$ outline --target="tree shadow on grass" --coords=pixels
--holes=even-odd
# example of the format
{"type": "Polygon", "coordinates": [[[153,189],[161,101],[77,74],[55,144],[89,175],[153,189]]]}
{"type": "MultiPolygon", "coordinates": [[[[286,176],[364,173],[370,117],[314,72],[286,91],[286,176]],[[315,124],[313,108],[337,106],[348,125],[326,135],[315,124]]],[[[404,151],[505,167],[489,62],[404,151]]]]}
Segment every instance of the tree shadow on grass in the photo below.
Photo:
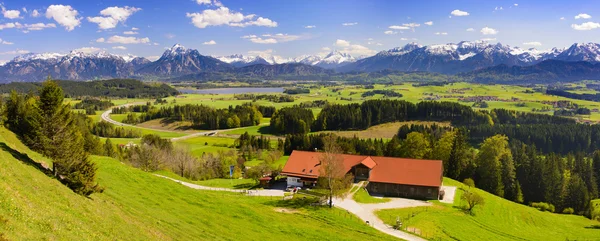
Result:
{"type": "Polygon", "coordinates": [[[596,224],[598,225],[593,225],[587,226],[584,228],[589,229],[600,229],[600,224],[596,224]]]}
{"type": "Polygon", "coordinates": [[[54,177],[51,169],[46,167],[41,163],[37,162],[29,157],[28,155],[20,152],[10,147],[3,142],[1,142],[0,145],[0,149],[11,154],[15,159],[20,160],[20,161],[37,169],[43,173],[50,177],[54,177]]]}
{"type": "Polygon", "coordinates": [[[251,190],[255,189],[260,188],[260,185],[253,183],[245,183],[241,184],[238,184],[234,186],[234,189],[246,189],[251,190]]]}
{"type": "Polygon", "coordinates": [[[310,196],[298,194],[293,197],[293,198],[285,200],[286,199],[275,200],[267,202],[266,204],[274,207],[283,208],[288,208],[297,209],[302,208],[312,210],[329,207],[325,205],[321,205],[324,203],[317,197],[310,196]]]}
{"type": "Polygon", "coordinates": [[[258,128],[258,133],[263,134],[273,134],[271,127],[268,125],[264,125],[266,126],[262,126],[258,128]]]}

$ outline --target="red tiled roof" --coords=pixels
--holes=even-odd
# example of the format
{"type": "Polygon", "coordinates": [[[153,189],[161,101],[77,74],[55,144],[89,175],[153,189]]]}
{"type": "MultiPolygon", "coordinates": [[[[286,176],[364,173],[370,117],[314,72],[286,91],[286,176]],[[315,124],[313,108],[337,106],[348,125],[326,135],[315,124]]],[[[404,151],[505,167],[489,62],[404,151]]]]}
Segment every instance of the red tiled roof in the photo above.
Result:
{"type": "Polygon", "coordinates": [[[400,184],[423,186],[439,187],[442,183],[443,167],[442,161],[438,160],[427,160],[387,157],[372,156],[372,159],[378,164],[371,171],[369,179],[370,182],[376,182],[400,184]]]}
{"type": "MultiPolygon", "coordinates": [[[[345,173],[349,172],[353,166],[361,164],[371,169],[369,181],[374,182],[401,184],[423,186],[432,186],[437,187],[441,186],[443,169],[441,160],[424,160],[401,158],[372,156],[350,155],[342,154],[345,173]]],[[[299,177],[318,178],[319,175],[320,163],[319,159],[323,153],[302,151],[293,151],[283,169],[281,174],[286,175],[290,175],[299,177]]]]}

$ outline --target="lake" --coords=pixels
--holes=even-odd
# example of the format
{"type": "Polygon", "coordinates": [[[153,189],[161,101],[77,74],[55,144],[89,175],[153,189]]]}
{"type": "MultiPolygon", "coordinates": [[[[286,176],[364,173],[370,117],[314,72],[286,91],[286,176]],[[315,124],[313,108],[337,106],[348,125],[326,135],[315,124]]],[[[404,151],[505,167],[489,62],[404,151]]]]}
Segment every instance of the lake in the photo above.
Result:
{"type": "Polygon", "coordinates": [[[223,88],[201,89],[179,89],[180,92],[186,94],[196,93],[197,94],[232,94],[255,93],[283,93],[284,89],[280,87],[242,87],[240,88],[223,88]]]}

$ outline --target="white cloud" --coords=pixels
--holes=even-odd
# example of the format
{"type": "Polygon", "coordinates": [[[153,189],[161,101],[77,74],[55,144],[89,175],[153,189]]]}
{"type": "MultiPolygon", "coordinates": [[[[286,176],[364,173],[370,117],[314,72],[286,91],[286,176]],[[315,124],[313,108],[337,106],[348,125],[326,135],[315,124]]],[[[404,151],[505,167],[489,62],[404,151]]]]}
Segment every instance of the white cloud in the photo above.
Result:
{"type": "Polygon", "coordinates": [[[593,29],[600,28],[600,23],[592,22],[585,22],[587,23],[577,24],[572,24],[571,27],[576,30],[583,31],[591,30],[593,29]]]}
{"type": "Polygon", "coordinates": [[[204,41],[203,45],[213,45],[217,44],[216,41],[212,40],[209,41],[205,42],[204,41]]]}
{"type": "Polygon", "coordinates": [[[172,39],[176,37],[176,35],[170,33],[166,33],[168,34],[165,34],[165,37],[169,39],[172,39]]]}
{"type": "Polygon", "coordinates": [[[516,3],[514,4],[513,5],[513,6],[518,7],[518,4],[516,3]]]}
{"type": "Polygon", "coordinates": [[[565,20],[565,17],[561,17],[560,20],[565,20]]]}
{"type": "Polygon", "coordinates": [[[143,9],[139,8],[126,6],[124,7],[120,7],[114,6],[116,7],[109,7],[104,9],[99,13],[103,16],[91,17],[86,18],[89,22],[96,23],[100,29],[111,29],[116,27],[119,22],[124,23],[132,14],[143,9]]]}
{"type": "Polygon", "coordinates": [[[2,39],[0,39],[0,44],[9,45],[15,44],[13,42],[9,42],[2,39]]]}
{"type": "Polygon", "coordinates": [[[99,38],[95,40],[97,41],[95,42],[101,43],[105,42],[105,39],[103,38],[99,38]]]}
{"type": "Polygon", "coordinates": [[[344,23],[341,25],[346,26],[353,26],[358,24],[358,22],[350,22],[348,23],[344,23]]]}
{"type": "Polygon", "coordinates": [[[346,47],[350,46],[350,42],[345,40],[339,39],[337,39],[334,45],[340,47],[346,47]]]}
{"type": "Polygon", "coordinates": [[[273,44],[277,43],[277,40],[274,38],[264,38],[264,39],[255,35],[247,35],[242,37],[243,39],[247,39],[252,42],[254,43],[265,44],[273,44]]]}
{"type": "Polygon", "coordinates": [[[283,42],[287,42],[296,40],[300,39],[300,36],[296,35],[292,35],[280,33],[276,34],[264,34],[260,37],[259,37],[255,35],[247,35],[242,37],[243,39],[247,39],[252,42],[254,43],[265,44],[273,44],[283,42]]]}
{"type": "Polygon", "coordinates": [[[436,32],[435,35],[448,35],[448,33],[446,32],[436,32]]]}
{"type": "Polygon", "coordinates": [[[133,26],[131,30],[134,31],[136,31],[140,29],[135,27],[134,27],[133,26]]]}
{"type": "Polygon", "coordinates": [[[75,52],[88,53],[86,54],[98,52],[102,49],[100,49],[96,47],[83,47],[81,48],[76,49],[72,50],[75,52]]]}
{"type": "Polygon", "coordinates": [[[307,25],[309,26],[305,26],[304,28],[309,29],[316,28],[316,26],[314,25],[307,25]]]}
{"type": "Polygon", "coordinates": [[[25,8],[27,7],[23,7],[22,9],[24,13],[27,13],[29,11],[25,8]]]}
{"type": "Polygon", "coordinates": [[[503,10],[503,7],[495,7],[494,11],[496,11],[503,10]]]}
{"type": "Polygon", "coordinates": [[[200,5],[213,5],[219,7],[223,6],[221,2],[217,0],[212,0],[214,1],[208,0],[196,0],[196,3],[200,5]]]}
{"type": "Polygon", "coordinates": [[[155,46],[156,46],[160,45],[159,44],[155,42],[156,43],[151,44],[155,46]]]}
{"type": "Polygon", "coordinates": [[[409,39],[405,38],[400,38],[401,41],[407,41],[409,39]]]}
{"type": "Polygon", "coordinates": [[[573,18],[578,19],[588,19],[592,18],[589,14],[583,13],[581,13],[577,15],[573,18]]]}
{"type": "Polygon", "coordinates": [[[50,19],[51,18],[55,20],[59,24],[65,27],[66,31],[72,31],[76,27],[81,25],[81,17],[78,17],[78,11],[74,9],[69,5],[50,5],[46,11],[46,17],[50,19]]]}
{"type": "Polygon", "coordinates": [[[485,42],[492,41],[496,41],[496,38],[482,38],[481,41],[487,41],[485,42]]]}
{"type": "Polygon", "coordinates": [[[20,18],[20,11],[18,10],[7,10],[3,7],[2,6],[2,11],[4,18],[13,19],[20,18]]]}
{"type": "Polygon", "coordinates": [[[217,9],[209,9],[205,10],[200,13],[186,13],[186,17],[191,18],[193,25],[199,28],[205,28],[209,26],[215,26],[226,25],[236,27],[258,26],[273,27],[277,27],[277,22],[271,20],[267,18],[259,17],[257,19],[255,14],[243,15],[242,13],[231,11],[226,7],[220,7],[217,9]]]}
{"type": "Polygon", "coordinates": [[[22,25],[22,28],[26,29],[23,31],[35,31],[42,30],[46,28],[56,28],[56,25],[52,23],[47,24],[41,23],[37,23],[33,24],[26,24],[22,25]]]}
{"type": "Polygon", "coordinates": [[[6,23],[4,24],[0,24],[0,30],[14,28],[16,28],[16,24],[14,23],[6,23]]]}
{"type": "Polygon", "coordinates": [[[415,28],[420,26],[420,24],[414,23],[405,23],[401,25],[393,25],[388,27],[389,29],[400,30],[407,30],[412,29],[414,33],[414,30],[415,28]]]}
{"type": "Polygon", "coordinates": [[[399,32],[389,30],[387,31],[385,31],[384,34],[389,35],[397,34],[399,32]]]}
{"type": "Polygon", "coordinates": [[[0,52],[0,55],[9,55],[26,54],[31,52],[27,50],[26,50],[12,50],[14,51],[0,52]]]}
{"type": "Polygon", "coordinates": [[[30,31],[35,31],[42,30],[46,28],[56,28],[56,25],[53,23],[46,24],[44,23],[24,24],[22,24],[18,22],[13,22],[15,23],[10,23],[0,24],[0,30],[13,28],[20,29],[25,33],[26,33],[30,31]]]}
{"type": "Polygon", "coordinates": [[[427,21],[429,22],[425,22],[424,24],[430,26],[434,25],[433,24],[433,22],[431,21],[427,21]]]}
{"type": "Polygon", "coordinates": [[[136,35],[139,33],[135,31],[126,31],[124,32],[123,33],[123,34],[128,35],[136,35]]]}
{"type": "Polygon", "coordinates": [[[410,28],[406,26],[392,25],[393,26],[389,26],[388,28],[398,30],[406,30],[410,29],[410,28]]]}
{"type": "Polygon", "coordinates": [[[31,13],[31,16],[35,18],[41,16],[41,13],[40,15],[39,11],[34,9],[31,13]]]}
{"type": "Polygon", "coordinates": [[[466,30],[466,31],[471,32],[475,31],[475,29],[473,28],[469,28],[467,29],[466,30]]]}
{"type": "Polygon", "coordinates": [[[364,46],[356,44],[352,44],[348,41],[340,39],[337,39],[335,43],[334,42],[334,46],[339,47],[341,48],[340,52],[344,52],[354,56],[371,55],[375,54],[377,52],[374,50],[372,50],[364,46]]]}
{"type": "Polygon", "coordinates": [[[485,27],[480,30],[480,32],[484,35],[495,35],[500,31],[498,31],[495,29],[487,27],[485,27]]]}
{"type": "Polygon", "coordinates": [[[320,49],[323,51],[331,51],[331,48],[327,47],[324,47],[320,49]]]}
{"type": "Polygon", "coordinates": [[[468,13],[469,12],[463,11],[456,9],[457,10],[453,10],[450,14],[454,16],[467,16],[470,14],[468,13]]]}
{"type": "Polygon", "coordinates": [[[124,46],[116,46],[112,47],[112,49],[124,50],[128,49],[124,46]]]}
{"type": "Polygon", "coordinates": [[[148,56],[145,58],[151,61],[155,61],[159,59],[161,57],[159,56],[148,56]]]}
{"type": "Polygon", "coordinates": [[[112,36],[106,40],[107,43],[111,43],[130,44],[136,44],[149,43],[150,41],[150,39],[146,37],[145,38],[127,37],[115,35],[113,36],[112,36]]]}
{"type": "Polygon", "coordinates": [[[534,46],[540,46],[543,44],[540,42],[535,41],[533,42],[527,42],[523,43],[523,45],[534,46]]]}

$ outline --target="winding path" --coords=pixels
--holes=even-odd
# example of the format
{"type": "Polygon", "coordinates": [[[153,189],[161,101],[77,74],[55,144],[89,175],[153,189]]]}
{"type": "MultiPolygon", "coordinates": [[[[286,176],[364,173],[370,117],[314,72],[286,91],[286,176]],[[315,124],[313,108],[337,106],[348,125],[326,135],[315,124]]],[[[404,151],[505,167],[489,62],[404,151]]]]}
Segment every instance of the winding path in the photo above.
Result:
{"type": "Polygon", "coordinates": [[[232,189],[228,188],[209,187],[186,182],[182,181],[172,178],[157,174],[153,174],[156,176],[171,180],[191,188],[201,190],[222,191],[229,192],[244,193],[250,196],[275,196],[284,197],[284,191],[282,190],[271,189],[253,190],[232,189]]]}

